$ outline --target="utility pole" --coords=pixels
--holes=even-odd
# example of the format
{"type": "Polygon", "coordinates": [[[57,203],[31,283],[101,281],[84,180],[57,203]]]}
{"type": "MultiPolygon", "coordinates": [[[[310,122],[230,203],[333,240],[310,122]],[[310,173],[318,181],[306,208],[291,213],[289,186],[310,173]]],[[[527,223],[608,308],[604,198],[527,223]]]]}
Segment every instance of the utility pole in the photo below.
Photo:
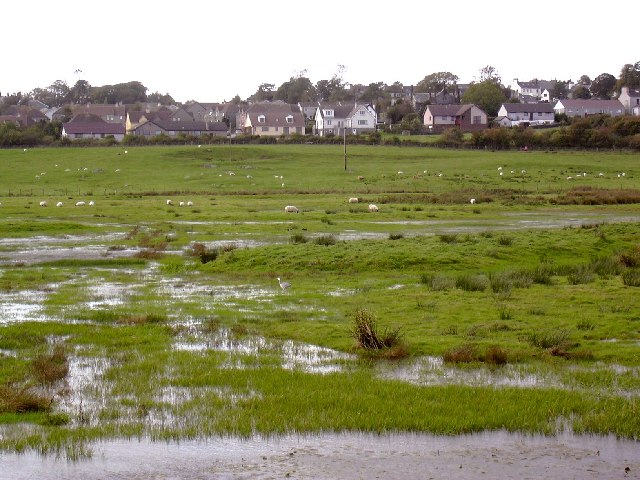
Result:
{"type": "Polygon", "coordinates": [[[344,152],[344,167],[345,173],[347,170],[347,153],[346,134],[346,119],[343,126],[343,132],[344,152]]]}

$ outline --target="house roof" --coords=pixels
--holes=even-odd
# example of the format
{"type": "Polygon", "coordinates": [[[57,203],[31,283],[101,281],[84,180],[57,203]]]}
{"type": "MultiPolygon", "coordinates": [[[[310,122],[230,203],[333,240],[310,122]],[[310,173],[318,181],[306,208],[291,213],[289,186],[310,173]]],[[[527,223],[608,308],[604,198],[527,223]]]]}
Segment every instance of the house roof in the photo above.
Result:
{"type": "Polygon", "coordinates": [[[427,108],[433,116],[457,116],[462,115],[466,111],[476,105],[472,104],[465,104],[461,105],[455,104],[448,104],[443,105],[428,105],[427,108]]]}
{"type": "Polygon", "coordinates": [[[354,105],[350,103],[346,104],[338,103],[333,103],[329,104],[320,104],[320,115],[324,117],[325,110],[333,110],[333,118],[340,119],[345,119],[349,117],[351,113],[354,109],[354,105]]]}
{"type": "Polygon", "coordinates": [[[139,125],[136,129],[140,128],[149,123],[156,125],[163,130],[169,132],[182,132],[186,133],[193,132],[228,132],[228,126],[223,122],[186,121],[177,121],[154,119],[139,125]]]}
{"type": "Polygon", "coordinates": [[[249,107],[246,113],[252,125],[255,126],[261,125],[266,126],[276,126],[303,127],[305,126],[304,116],[297,106],[293,106],[285,103],[255,103],[249,107]],[[287,124],[286,117],[293,116],[293,122],[287,124]],[[264,115],[265,119],[264,122],[258,122],[258,116],[264,115]]]}
{"type": "Polygon", "coordinates": [[[616,99],[612,100],[592,99],[562,99],[557,102],[556,105],[560,104],[567,109],[602,109],[606,110],[617,109],[622,109],[624,108],[621,102],[616,99]]]}
{"type": "Polygon", "coordinates": [[[554,113],[554,108],[550,103],[544,102],[540,102],[538,103],[506,103],[502,104],[502,105],[508,113],[554,113]]]}
{"type": "Polygon", "coordinates": [[[125,128],[124,124],[106,122],[97,116],[93,115],[80,114],[82,115],[77,115],[69,122],[64,124],[63,127],[64,131],[68,134],[95,134],[118,135],[125,135],[125,128]]]}

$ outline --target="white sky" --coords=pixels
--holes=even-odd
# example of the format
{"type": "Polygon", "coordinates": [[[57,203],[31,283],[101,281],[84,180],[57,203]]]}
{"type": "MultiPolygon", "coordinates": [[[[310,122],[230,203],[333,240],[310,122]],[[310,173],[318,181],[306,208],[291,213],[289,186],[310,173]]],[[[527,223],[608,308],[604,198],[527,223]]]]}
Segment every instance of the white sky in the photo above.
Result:
{"type": "Polygon", "coordinates": [[[636,10],[636,0],[622,0],[609,8],[580,0],[539,0],[535,2],[460,0],[442,3],[426,0],[391,1],[333,0],[301,1],[230,0],[225,2],[197,0],[145,2],[133,0],[111,0],[107,2],[26,0],[5,2],[0,7],[0,21],[3,45],[0,55],[0,91],[3,95],[47,87],[57,80],[65,80],[71,88],[80,77],[94,86],[139,81],[148,88],[148,93],[168,93],[177,101],[197,100],[208,103],[229,100],[237,94],[244,99],[253,94],[261,83],[281,84],[304,69],[313,83],[336,75],[339,64],[346,67],[342,77],[348,83],[401,82],[406,85],[415,84],[429,74],[446,70],[458,76],[462,84],[477,79],[481,67],[492,65],[507,86],[513,78],[575,80],[585,74],[593,78],[604,72],[618,77],[623,64],[640,62],[637,22],[630,18],[626,25],[623,12],[636,10]]]}

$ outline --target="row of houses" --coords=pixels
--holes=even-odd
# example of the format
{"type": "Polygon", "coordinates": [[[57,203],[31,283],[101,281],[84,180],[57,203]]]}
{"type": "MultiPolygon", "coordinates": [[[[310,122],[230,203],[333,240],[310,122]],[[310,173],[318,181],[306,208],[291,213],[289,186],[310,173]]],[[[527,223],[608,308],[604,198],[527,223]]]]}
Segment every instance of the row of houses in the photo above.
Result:
{"type": "MultiPolygon", "coordinates": [[[[147,137],[162,135],[173,137],[182,135],[195,136],[207,135],[224,136],[241,133],[262,136],[276,136],[311,133],[321,136],[365,133],[377,130],[378,116],[372,105],[365,103],[303,104],[293,105],[280,102],[262,102],[246,105],[189,102],[181,106],[164,106],[152,104],[119,105],[69,105],[52,112],[52,119],[63,122],[63,136],[72,139],[113,137],[119,142],[126,134],[147,137]]],[[[553,124],[556,114],[564,114],[569,117],[603,114],[617,116],[628,114],[640,116],[640,91],[624,87],[616,100],[596,100],[562,99],[553,104],[548,102],[526,103],[504,103],[493,122],[501,126],[534,125],[553,124]]],[[[429,131],[437,133],[453,126],[465,131],[474,131],[487,128],[490,118],[478,105],[451,103],[425,105],[423,123],[429,131]]],[[[49,118],[35,108],[16,106],[8,110],[6,115],[0,116],[0,123],[12,122],[20,126],[28,126],[49,118]]]]}

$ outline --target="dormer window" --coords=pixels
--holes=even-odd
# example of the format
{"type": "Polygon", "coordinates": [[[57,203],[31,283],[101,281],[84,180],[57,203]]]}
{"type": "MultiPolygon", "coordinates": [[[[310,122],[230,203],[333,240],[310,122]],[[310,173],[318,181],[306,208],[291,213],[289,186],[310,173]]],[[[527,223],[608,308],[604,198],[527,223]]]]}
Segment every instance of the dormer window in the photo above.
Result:
{"type": "Polygon", "coordinates": [[[332,110],[325,110],[325,116],[329,117],[333,117],[334,115],[334,111],[332,110]]]}
{"type": "Polygon", "coordinates": [[[264,123],[266,122],[266,118],[265,115],[258,115],[258,123],[264,123]]]}
{"type": "Polygon", "coordinates": [[[286,123],[293,123],[293,117],[292,115],[288,115],[286,118],[286,123]]]}

